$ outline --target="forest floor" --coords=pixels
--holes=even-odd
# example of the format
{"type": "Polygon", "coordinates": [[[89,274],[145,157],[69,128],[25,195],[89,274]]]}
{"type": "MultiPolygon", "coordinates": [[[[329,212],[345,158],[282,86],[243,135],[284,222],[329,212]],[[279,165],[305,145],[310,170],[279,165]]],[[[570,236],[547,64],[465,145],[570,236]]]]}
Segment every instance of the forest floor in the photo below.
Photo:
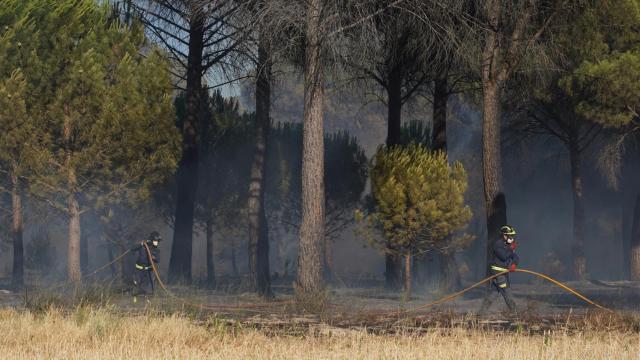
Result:
{"type": "Polygon", "coordinates": [[[211,291],[187,287],[170,287],[179,300],[164,293],[151,297],[134,297],[120,289],[93,285],[81,290],[39,291],[35,289],[18,294],[0,290],[0,351],[4,358],[122,358],[136,356],[163,358],[239,358],[302,359],[429,358],[456,359],[469,357],[522,359],[539,358],[640,359],[640,284],[628,282],[581,282],[568,284],[595,301],[615,310],[613,314],[586,306],[579,300],[557,288],[546,284],[515,284],[513,290],[519,309],[518,316],[508,315],[503,301],[496,296],[492,311],[480,318],[475,315],[484,294],[484,288],[478,288],[451,302],[427,309],[412,310],[445,294],[415,294],[409,298],[377,288],[340,288],[329,290],[311,299],[295,301],[291,287],[276,285],[276,301],[262,301],[251,293],[211,291]]]}
{"type": "MultiPolygon", "coordinates": [[[[51,305],[55,306],[72,307],[81,304],[87,305],[112,306],[125,311],[136,311],[150,307],[167,309],[171,311],[185,309],[192,311],[213,312],[235,318],[243,318],[265,315],[291,315],[313,313],[324,319],[338,316],[356,318],[364,317],[393,316],[397,318],[438,316],[445,314],[450,317],[474,318],[486,292],[486,286],[480,286],[451,301],[432,307],[420,308],[426,304],[450,294],[442,291],[416,291],[409,297],[400,292],[392,292],[376,286],[360,287],[334,287],[301,302],[295,299],[291,285],[274,284],[275,298],[267,302],[251,293],[228,287],[224,290],[209,290],[197,287],[170,286],[171,295],[157,288],[156,295],[136,297],[135,302],[128,289],[97,283],[86,285],[83,289],[75,291],[68,286],[35,287],[16,293],[3,289],[0,280],[0,307],[29,308],[42,308],[51,305]]],[[[512,292],[518,307],[518,317],[509,315],[504,301],[496,292],[492,292],[493,304],[485,319],[499,319],[550,318],[570,316],[583,316],[601,311],[587,304],[580,299],[560,288],[548,283],[535,282],[530,284],[512,284],[512,292]]],[[[619,313],[640,315],[640,282],[620,281],[584,281],[565,283],[588,298],[619,313]]]]}

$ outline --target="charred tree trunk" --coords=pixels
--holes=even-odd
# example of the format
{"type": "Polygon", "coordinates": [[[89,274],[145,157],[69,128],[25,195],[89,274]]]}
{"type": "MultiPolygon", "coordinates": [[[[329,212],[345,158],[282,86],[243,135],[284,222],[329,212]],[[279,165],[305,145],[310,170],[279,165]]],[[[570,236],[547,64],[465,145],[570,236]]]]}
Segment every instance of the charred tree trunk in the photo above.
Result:
{"type": "Polygon", "coordinates": [[[110,262],[109,268],[111,273],[111,277],[114,279],[118,279],[122,280],[122,276],[120,273],[120,268],[121,264],[118,264],[126,261],[122,261],[115,263],[111,263],[115,258],[116,257],[115,250],[115,245],[113,244],[107,244],[106,248],[109,262],[110,262]]]}
{"type": "Polygon", "coordinates": [[[19,177],[17,175],[15,169],[11,174],[12,188],[11,196],[12,200],[12,226],[13,250],[13,258],[12,283],[13,287],[17,289],[23,287],[24,283],[24,262],[23,239],[23,218],[22,195],[22,189],[19,177]]]}
{"type": "Polygon", "coordinates": [[[297,286],[298,291],[309,294],[320,291],[323,285],[322,256],[322,246],[324,237],[325,213],[324,172],[323,98],[324,94],[324,81],[321,38],[322,28],[322,9],[323,5],[321,0],[310,0],[307,9],[306,47],[304,77],[304,111],[302,169],[302,217],[301,221],[297,286]]]}
{"type": "Polygon", "coordinates": [[[461,288],[462,283],[461,280],[460,275],[454,253],[448,254],[442,254],[441,259],[441,267],[443,274],[443,282],[442,286],[445,291],[452,291],[461,288]]]}
{"type": "Polygon", "coordinates": [[[206,255],[207,277],[207,286],[212,289],[216,287],[215,263],[214,246],[213,227],[214,229],[213,219],[213,211],[209,210],[207,219],[206,224],[206,255]]]}
{"type": "Polygon", "coordinates": [[[495,241],[500,237],[499,230],[502,225],[507,224],[507,214],[506,199],[504,193],[498,193],[495,197],[494,201],[487,207],[487,212],[491,211],[491,216],[487,215],[487,236],[488,242],[486,245],[486,275],[488,276],[492,275],[488,265],[491,260],[493,255],[492,244],[495,241]],[[492,229],[491,233],[488,232],[492,229]]]}
{"type": "Polygon", "coordinates": [[[587,267],[586,264],[584,231],[585,223],[585,209],[583,191],[583,186],[581,164],[581,156],[580,151],[574,144],[570,148],[571,178],[573,194],[573,242],[572,246],[573,264],[573,273],[576,279],[583,280],[586,276],[587,267]]]}
{"type": "Polygon", "coordinates": [[[435,81],[434,89],[433,110],[433,122],[432,145],[432,149],[435,151],[440,151],[447,152],[447,137],[446,130],[447,110],[447,106],[449,94],[447,76],[446,72],[440,75],[435,81]]]}
{"type": "Polygon", "coordinates": [[[633,174],[631,164],[634,164],[634,158],[630,156],[629,152],[625,152],[622,162],[622,167],[620,176],[621,182],[621,188],[619,192],[622,216],[622,254],[623,280],[630,280],[631,276],[630,272],[631,266],[631,246],[633,230],[633,226],[636,216],[640,216],[640,214],[634,213],[634,207],[638,198],[634,197],[638,180],[633,174]]]}
{"type": "Polygon", "coordinates": [[[270,273],[268,227],[265,208],[266,171],[268,139],[271,125],[270,120],[270,102],[271,66],[268,52],[263,43],[267,42],[263,38],[267,35],[261,33],[261,42],[258,49],[257,78],[256,85],[256,132],[254,153],[249,188],[248,210],[249,214],[249,256],[250,278],[251,285],[258,294],[265,297],[272,297],[270,273]]]}
{"type": "MultiPolygon", "coordinates": [[[[433,112],[433,122],[432,147],[433,151],[438,151],[447,152],[447,135],[446,131],[447,113],[447,108],[449,95],[448,80],[448,75],[447,71],[443,71],[435,80],[434,89],[433,112]]],[[[460,276],[456,262],[454,253],[442,253],[440,262],[442,277],[442,287],[446,290],[452,290],[461,286],[461,281],[460,276]]]]}
{"type": "MultiPolygon", "coordinates": [[[[389,71],[389,78],[387,87],[388,105],[388,116],[387,120],[388,129],[386,143],[388,147],[399,145],[401,141],[402,111],[402,79],[399,69],[395,68],[389,71]]],[[[402,259],[395,247],[387,243],[387,251],[385,255],[385,288],[392,290],[396,290],[400,288],[402,277],[402,259]]]]}
{"type": "Polygon", "coordinates": [[[633,220],[630,216],[635,216],[629,208],[629,201],[624,197],[626,193],[622,190],[622,198],[620,198],[622,218],[622,229],[621,233],[622,237],[621,246],[622,254],[622,280],[630,280],[631,258],[630,259],[631,251],[631,241],[633,220]]]}
{"type": "Polygon", "coordinates": [[[629,248],[630,256],[630,262],[629,267],[630,279],[634,281],[640,281],[640,194],[636,198],[633,219],[633,224],[631,237],[630,250],[629,248]]]}
{"type": "Polygon", "coordinates": [[[190,21],[187,73],[186,96],[186,112],[182,130],[182,157],[179,163],[176,175],[176,210],[175,215],[174,238],[169,266],[169,281],[191,283],[192,242],[193,236],[194,209],[198,183],[198,150],[197,127],[201,105],[202,83],[202,62],[204,43],[204,15],[196,11],[190,21]]]}
{"type": "Polygon", "coordinates": [[[388,110],[388,129],[386,143],[387,146],[392,146],[399,145],[401,141],[402,113],[402,76],[400,69],[394,68],[389,73],[388,86],[387,84],[388,110]]]}
{"type": "Polygon", "coordinates": [[[237,269],[236,250],[235,241],[232,237],[231,242],[231,260],[232,270],[232,274],[234,278],[238,278],[239,276],[238,267],[237,269]]]}

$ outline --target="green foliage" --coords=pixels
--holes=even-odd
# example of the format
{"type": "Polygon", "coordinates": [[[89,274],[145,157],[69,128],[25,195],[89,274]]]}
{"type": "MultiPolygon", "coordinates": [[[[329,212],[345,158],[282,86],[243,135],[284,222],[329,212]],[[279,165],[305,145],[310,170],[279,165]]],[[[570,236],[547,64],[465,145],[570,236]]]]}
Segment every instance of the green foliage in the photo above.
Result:
{"type": "MultiPolygon", "coordinates": [[[[326,215],[325,235],[331,238],[353,221],[352,211],[357,205],[367,182],[367,158],[356,138],[351,136],[346,131],[332,134],[328,134],[324,136],[325,150],[324,158],[325,166],[325,197],[326,215]]],[[[272,127],[269,142],[267,165],[267,209],[271,215],[291,230],[297,229],[301,216],[300,212],[301,192],[302,136],[303,129],[302,124],[280,123],[272,127]]]]}
{"type": "Polygon", "coordinates": [[[110,202],[137,201],[148,197],[148,189],[176,168],[179,152],[179,134],[173,124],[173,108],[170,94],[171,86],[167,63],[161,54],[146,43],[142,28],[124,26],[110,18],[110,9],[90,0],[30,0],[26,1],[10,1],[8,11],[0,14],[4,27],[0,51],[5,61],[1,72],[6,79],[7,66],[13,74],[23,73],[25,90],[21,96],[26,105],[26,117],[29,121],[16,126],[20,133],[37,139],[37,147],[44,159],[37,170],[31,175],[33,190],[46,198],[63,200],[68,193],[83,193],[82,204],[101,208],[110,202]],[[74,171],[78,180],[76,184],[69,183],[69,171],[74,171]],[[71,134],[65,134],[66,126],[71,134]]]}
{"type": "Polygon", "coordinates": [[[640,39],[640,2],[636,0],[599,0],[587,8],[569,29],[558,37],[570,63],[569,70],[559,81],[560,86],[568,95],[577,98],[576,111],[584,117],[609,127],[620,127],[629,124],[640,113],[640,50],[638,46],[640,39]]]}
{"type": "Polygon", "coordinates": [[[372,161],[371,175],[373,196],[375,200],[375,207],[370,218],[372,225],[379,227],[390,244],[400,252],[409,252],[413,254],[420,254],[435,250],[445,252],[453,251],[462,247],[472,239],[468,236],[455,236],[455,234],[465,229],[472,215],[470,208],[464,204],[464,194],[467,188],[467,180],[465,171],[460,163],[456,162],[453,166],[449,166],[446,154],[440,152],[432,153],[426,147],[416,144],[411,144],[405,147],[380,147],[372,161]]]}
{"type": "Polygon", "coordinates": [[[402,126],[400,135],[401,137],[401,144],[406,145],[413,143],[421,145],[430,148],[431,146],[431,129],[422,121],[416,120],[412,120],[402,126]]]}
{"type": "Polygon", "coordinates": [[[51,272],[52,267],[55,265],[55,250],[49,231],[46,227],[42,226],[36,229],[31,238],[25,245],[26,255],[25,262],[25,266],[30,269],[44,273],[45,272],[51,272]]]}
{"type": "Polygon", "coordinates": [[[34,125],[27,113],[26,103],[25,99],[26,93],[26,81],[20,68],[13,70],[8,78],[0,79],[0,167],[7,170],[18,177],[24,174],[28,165],[33,162],[35,153],[34,125]]]}
{"type": "Polygon", "coordinates": [[[197,216],[203,221],[212,216],[215,220],[216,226],[220,228],[231,228],[235,225],[239,225],[237,219],[243,218],[242,213],[246,207],[247,201],[247,194],[250,178],[250,170],[253,153],[252,141],[255,124],[255,117],[253,113],[245,113],[241,112],[237,101],[232,98],[228,99],[223,97],[220,92],[216,92],[209,96],[205,105],[206,117],[202,120],[201,165],[199,190],[201,194],[197,200],[197,216]]]}
{"type": "MultiPolygon", "coordinates": [[[[241,113],[236,100],[223,98],[218,92],[210,96],[203,113],[203,128],[199,191],[197,216],[202,223],[213,214],[217,226],[221,228],[244,228],[243,212],[246,208],[251,165],[254,150],[255,118],[254,113],[241,113]]],[[[301,183],[302,124],[279,123],[272,126],[268,140],[266,192],[267,211],[270,218],[277,222],[272,226],[281,226],[289,230],[296,230],[300,219],[301,183]]],[[[325,172],[327,220],[326,235],[331,237],[353,221],[352,210],[359,201],[367,180],[367,158],[357,140],[346,132],[325,135],[325,172]]],[[[179,115],[183,102],[181,97],[176,102],[179,115]]],[[[160,199],[161,203],[168,204],[170,199],[160,199]]]]}

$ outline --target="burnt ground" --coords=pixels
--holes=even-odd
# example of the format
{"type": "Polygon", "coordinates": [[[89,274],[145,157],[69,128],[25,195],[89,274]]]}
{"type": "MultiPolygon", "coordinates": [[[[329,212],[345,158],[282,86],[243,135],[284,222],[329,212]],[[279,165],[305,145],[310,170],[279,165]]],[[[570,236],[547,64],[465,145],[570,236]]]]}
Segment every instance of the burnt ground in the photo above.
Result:
{"type": "Polygon", "coordinates": [[[433,292],[415,293],[409,298],[400,293],[386,291],[379,287],[344,287],[330,289],[301,303],[294,301],[292,286],[275,285],[275,301],[263,301],[253,294],[234,289],[209,291],[192,287],[170,287],[178,299],[158,291],[157,295],[150,297],[138,297],[135,303],[127,289],[111,287],[103,283],[74,291],[65,286],[41,289],[33,288],[17,293],[0,289],[0,307],[27,308],[38,311],[53,306],[106,305],[124,313],[136,314],[154,312],[163,313],[184,312],[208,324],[213,316],[217,325],[251,327],[290,334],[313,332],[333,334],[356,329],[365,329],[370,332],[381,333],[411,332],[418,333],[434,328],[460,327],[520,331],[535,333],[558,329],[579,331],[585,328],[620,328],[640,332],[640,283],[624,281],[612,282],[591,281],[587,282],[567,282],[569,286],[596,302],[616,312],[611,314],[594,308],[556,286],[542,283],[513,285],[513,293],[519,309],[517,317],[507,313],[503,299],[496,292],[491,310],[481,318],[475,316],[487,288],[483,286],[472,290],[457,299],[437,306],[416,310],[420,306],[449,294],[433,292]]]}

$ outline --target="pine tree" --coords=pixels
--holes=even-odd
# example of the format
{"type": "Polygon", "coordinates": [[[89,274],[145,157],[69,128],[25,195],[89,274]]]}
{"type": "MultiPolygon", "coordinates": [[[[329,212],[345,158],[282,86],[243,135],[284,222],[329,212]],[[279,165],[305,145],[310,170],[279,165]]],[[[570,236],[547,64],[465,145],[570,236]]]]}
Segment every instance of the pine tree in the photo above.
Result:
{"type": "Polygon", "coordinates": [[[372,225],[381,229],[384,235],[383,245],[389,242],[404,259],[404,286],[407,293],[411,292],[411,262],[413,257],[420,256],[432,251],[447,251],[463,247],[473,239],[469,236],[454,236],[465,229],[472,215],[470,208],[464,204],[464,194],[467,188],[466,174],[461,164],[457,162],[449,166],[446,154],[439,152],[431,153],[424,145],[412,144],[406,147],[380,147],[372,162],[371,176],[373,197],[375,201],[375,207],[369,219],[372,225]]]}
{"type": "Polygon", "coordinates": [[[30,42],[32,49],[22,67],[27,80],[29,107],[38,123],[37,150],[45,157],[41,167],[28,177],[31,189],[37,196],[65,214],[68,220],[68,277],[76,283],[81,279],[80,260],[81,214],[89,210],[104,207],[110,203],[147,197],[148,188],[174,169],[177,161],[179,136],[173,124],[173,109],[169,92],[171,88],[166,62],[160,53],[147,45],[142,29],[124,27],[112,19],[109,8],[88,0],[70,0],[61,2],[50,0],[32,0],[19,3],[26,8],[24,21],[34,26],[36,31],[31,33],[30,42]]]}

